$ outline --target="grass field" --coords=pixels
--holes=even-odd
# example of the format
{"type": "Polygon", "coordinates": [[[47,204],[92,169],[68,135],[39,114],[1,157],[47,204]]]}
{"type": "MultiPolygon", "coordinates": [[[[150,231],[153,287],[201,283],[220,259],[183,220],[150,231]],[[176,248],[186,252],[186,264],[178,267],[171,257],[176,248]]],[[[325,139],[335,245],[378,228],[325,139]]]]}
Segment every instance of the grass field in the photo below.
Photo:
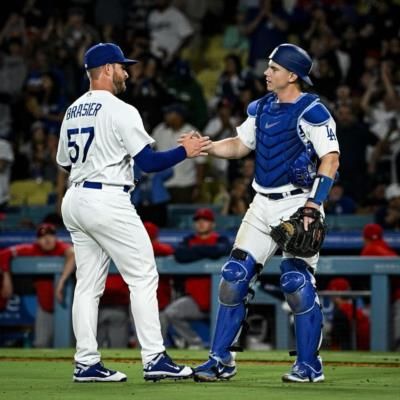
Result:
{"type": "MultiPolygon", "coordinates": [[[[103,360],[107,367],[120,370],[128,374],[128,383],[93,383],[81,384],[73,383],[71,379],[73,367],[73,349],[58,350],[0,349],[0,399],[9,400],[45,400],[52,399],[89,400],[118,399],[171,400],[213,399],[245,400],[260,399],[273,400],[289,399],[300,400],[351,400],[355,399],[370,400],[400,400],[400,354],[394,353],[323,352],[326,382],[316,384],[283,384],[279,377],[289,369],[292,360],[286,353],[277,351],[259,352],[245,352],[238,355],[238,375],[229,382],[207,383],[196,383],[191,380],[179,381],[145,382],[142,377],[141,363],[138,350],[102,351],[103,360]]],[[[169,352],[173,358],[193,366],[208,357],[206,351],[176,351],[169,352]]]]}

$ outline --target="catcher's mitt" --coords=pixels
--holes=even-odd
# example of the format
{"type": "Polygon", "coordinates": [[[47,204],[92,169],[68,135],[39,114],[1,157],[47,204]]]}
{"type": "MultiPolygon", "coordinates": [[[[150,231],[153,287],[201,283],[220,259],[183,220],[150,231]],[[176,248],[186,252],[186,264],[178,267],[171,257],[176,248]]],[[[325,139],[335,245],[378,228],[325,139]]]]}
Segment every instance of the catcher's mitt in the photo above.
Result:
{"type": "Polygon", "coordinates": [[[273,239],[283,251],[287,252],[295,256],[302,257],[311,257],[318,253],[323,243],[327,228],[322,215],[319,210],[309,207],[301,207],[287,220],[282,220],[280,224],[271,228],[271,232],[270,234],[273,239]],[[307,216],[314,219],[314,221],[308,225],[308,231],[304,230],[303,218],[307,216]]]}

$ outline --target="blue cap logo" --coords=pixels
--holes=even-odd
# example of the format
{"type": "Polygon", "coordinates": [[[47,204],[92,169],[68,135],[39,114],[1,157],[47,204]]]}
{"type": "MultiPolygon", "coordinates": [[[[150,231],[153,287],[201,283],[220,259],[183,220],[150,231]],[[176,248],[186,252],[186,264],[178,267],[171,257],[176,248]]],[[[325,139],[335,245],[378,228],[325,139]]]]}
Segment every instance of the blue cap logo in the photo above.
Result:
{"type": "Polygon", "coordinates": [[[84,65],[86,70],[94,68],[107,64],[119,63],[120,64],[130,65],[134,64],[139,61],[131,59],[126,59],[120,47],[112,43],[100,43],[93,46],[86,51],[84,58],[84,65]]]}

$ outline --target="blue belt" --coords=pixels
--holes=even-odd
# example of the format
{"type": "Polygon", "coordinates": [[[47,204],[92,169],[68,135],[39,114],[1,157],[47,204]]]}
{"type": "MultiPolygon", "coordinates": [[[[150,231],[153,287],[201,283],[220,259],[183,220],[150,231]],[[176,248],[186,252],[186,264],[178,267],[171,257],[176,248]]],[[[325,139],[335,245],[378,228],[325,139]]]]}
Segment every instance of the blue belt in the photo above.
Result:
{"type": "Polygon", "coordinates": [[[302,189],[298,188],[299,189],[295,189],[289,192],[279,193],[264,193],[258,192],[259,194],[272,200],[277,200],[282,199],[286,197],[303,193],[305,192],[302,189]]]}
{"type": "MultiPolygon", "coordinates": [[[[97,189],[101,190],[103,186],[103,184],[99,182],[96,182],[86,181],[83,183],[83,187],[93,189],[97,189]]],[[[124,185],[123,187],[123,191],[127,193],[131,188],[132,187],[128,185],[124,185]]]]}

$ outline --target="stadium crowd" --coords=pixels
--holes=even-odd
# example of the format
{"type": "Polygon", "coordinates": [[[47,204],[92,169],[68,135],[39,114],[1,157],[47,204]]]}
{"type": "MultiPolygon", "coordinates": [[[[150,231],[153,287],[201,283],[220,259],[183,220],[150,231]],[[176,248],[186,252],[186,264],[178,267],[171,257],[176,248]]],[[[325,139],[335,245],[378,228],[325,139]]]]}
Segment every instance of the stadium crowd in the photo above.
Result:
{"type": "MultiPolygon", "coordinates": [[[[4,4],[0,20],[0,211],[3,216],[24,205],[53,205],[57,214],[67,183],[66,176],[58,170],[55,160],[60,125],[68,105],[87,90],[88,83],[83,64],[83,55],[87,48],[100,41],[118,43],[129,58],[141,61],[130,68],[127,90],[121,97],[140,111],[146,130],[155,138],[160,150],[171,147],[182,132],[195,129],[215,139],[236,136],[235,127],[245,119],[248,102],[265,94],[264,72],[269,52],[283,42],[297,43],[308,51],[315,60],[311,75],[315,89],[335,117],[341,152],[340,175],[329,196],[326,206],[327,214],[373,214],[375,222],[386,230],[400,230],[400,54],[400,1],[258,0],[64,0],[54,2],[47,0],[16,0],[4,4]],[[35,187],[40,188],[40,195],[35,197],[35,187]]],[[[133,200],[142,216],[162,227],[167,225],[166,206],[172,203],[207,203],[221,206],[222,214],[243,216],[253,196],[251,185],[254,163],[252,156],[239,162],[213,159],[188,160],[168,171],[158,174],[142,174],[133,200]]]]}

